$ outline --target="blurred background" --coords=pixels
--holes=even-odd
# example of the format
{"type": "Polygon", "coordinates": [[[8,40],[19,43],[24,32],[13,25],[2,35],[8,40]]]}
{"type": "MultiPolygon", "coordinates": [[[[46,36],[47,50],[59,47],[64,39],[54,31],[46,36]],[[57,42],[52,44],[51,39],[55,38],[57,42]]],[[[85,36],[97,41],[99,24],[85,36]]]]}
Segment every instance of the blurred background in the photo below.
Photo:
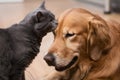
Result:
{"type": "MultiPolygon", "coordinates": [[[[110,18],[120,22],[120,0],[46,0],[46,5],[47,9],[48,9],[56,15],[56,18],[64,11],[67,9],[77,7],[83,8],[88,10],[103,17],[110,18]]],[[[18,23],[24,18],[26,14],[32,11],[37,8],[40,4],[42,0],[0,0],[0,28],[5,28],[9,27],[13,24],[18,23]]],[[[48,74],[55,69],[52,67],[48,67],[48,66],[43,59],[43,57],[47,52],[53,40],[53,36],[52,33],[50,33],[48,34],[43,39],[42,44],[40,48],[40,52],[37,57],[33,60],[32,64],[26,69],[26,79],[29,80],[42,80],[42,76],[43,77],[48,74]]]]}

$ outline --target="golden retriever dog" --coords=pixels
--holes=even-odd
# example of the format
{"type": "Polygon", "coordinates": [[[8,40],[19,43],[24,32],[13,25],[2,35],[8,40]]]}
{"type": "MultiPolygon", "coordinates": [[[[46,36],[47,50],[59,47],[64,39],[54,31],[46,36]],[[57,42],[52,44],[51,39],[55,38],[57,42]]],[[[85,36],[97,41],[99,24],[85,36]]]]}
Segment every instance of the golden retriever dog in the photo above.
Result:
{"type": "Polygon", "coordinates": [[[111,20],[106,20],[97,15],[90,12],[86,10],[78,8],[74,8],[66,11],[61,14],[58,20],[58,25],[54,33],[54,41],[49,50],[48,54],[46,55],[45,55],[44,59],[48,64],[50,66],[54,66],[56,70],[56,71],[51,73],[47,78],[49,80],[120,80],[120,24],[115,21],[111,20]]]}

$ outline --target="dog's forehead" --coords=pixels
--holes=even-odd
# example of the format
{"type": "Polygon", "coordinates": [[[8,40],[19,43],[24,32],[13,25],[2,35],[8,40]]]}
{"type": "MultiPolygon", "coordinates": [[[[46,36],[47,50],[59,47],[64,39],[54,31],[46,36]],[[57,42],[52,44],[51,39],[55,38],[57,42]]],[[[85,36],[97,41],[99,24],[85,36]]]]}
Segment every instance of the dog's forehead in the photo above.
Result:
{"type": "Polygon", "coordinates": [[[65,32],[71,31],[70,32],[78,33],[81,32],[86,32],[88,29],[89,17],[90,19],[93,15],[87,11],[82,9],[70,9],[66,11],[61,14],[58,19],[58,26],[56,30],[56,32],[62,32],[63,30],[63,34],[65,32]]]}
{"type": "Polygon", "coordinates": [[[60,23],[59,24],[56,31],[60,30],[62,33],[69,33],[67,32],[72,33],[78,33],[83,32],[87,30],[87,26],[89,26],[86,24],[88,23],[83,20],[80,21],[80,19],[74,19],[69,17],[69,18],[64,20],[64,22],[60,23]]]}
{"type": "Polygon", "coordinates": [[[79,17],[83,18],[87,18],[91,16],[93,16],[93,14],[86,10],[79,8],[72,8],[74,9],[69,9],[65,11],[59,16],[58,20],[60,21],[64,19],[66,19],[66,17],[70,17],[81,18],[79,17]]]}
{"type": "Polygon", "coordinates": [[[70,11],[72,12],[68,11],[60,15],[60,17],[58,19],[58,24],[59,22],[58,29],[61,28],[61,30],[67,31],[71,31],[72,30],[74,32],[80,32],[87,31],[88,30],[89,18],[90,20],[92,16],[93,18],[93,15],[89,14],[88,13],[84,11],[85,12],[81,12],[74,10],[70,11]]]}

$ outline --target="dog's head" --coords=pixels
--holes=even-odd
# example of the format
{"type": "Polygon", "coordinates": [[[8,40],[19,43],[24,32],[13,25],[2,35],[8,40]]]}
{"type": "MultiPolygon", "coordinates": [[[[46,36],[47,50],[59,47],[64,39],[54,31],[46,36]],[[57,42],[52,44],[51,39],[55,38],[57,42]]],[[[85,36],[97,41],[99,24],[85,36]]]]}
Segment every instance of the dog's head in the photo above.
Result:
{"type": "Polygon", "coordinates": [[[87,11],[83,9],[79,9],[75,8],[75,9],[68,10],[66,11],[62,14],[61,15],[58,20],[58,24],[57,28],[54,33],[55,37],[54,41],[51,47],[50,48],[48,53],[44,58],[48,64],[49,65],[55,66],[55,69],[59,71],[62,71],[73,67],[78,64],[80,64],[81,61],[86,60],[96,61],[100,59],[101,59],[102,53],[108,46],[108,45],[110,42],[109,29],[107,24],[102,18],[87,11]]]}
{"type": "Polygon", "coordinates": [[[39,8],[38,8],[32,12],[27,15],[20,23],[21,24],[22,24],[36,28],[35,29],[35,31],[39,33],[40,31],[41,35],[43,31],[43,33],[46,32],[46,33],[52,31],[56,28],[57,24],[57,20],[56,22],[54,14],[45,8],[45,1],[43,1],[39,8]]]}

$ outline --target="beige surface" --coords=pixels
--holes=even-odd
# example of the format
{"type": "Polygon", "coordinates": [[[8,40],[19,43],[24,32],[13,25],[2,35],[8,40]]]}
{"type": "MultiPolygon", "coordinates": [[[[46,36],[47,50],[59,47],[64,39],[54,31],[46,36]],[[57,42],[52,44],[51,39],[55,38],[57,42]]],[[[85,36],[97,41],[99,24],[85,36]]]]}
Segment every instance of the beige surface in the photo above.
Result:
{"type": "MultiPolygon", "coordinates": [[[[3,28],[9,27],[11,25],[18,22],[23,19],[24,16],[29,12],[33,10],[38,7],[41,2],[41,0],[25,0],[25,2],[23,3],[8,3],[0,4],[0,27],[3,28]]],[[[47,74],[53,70],[50,66],[49,68],[45,62],[44,63],[43,57],[47,52],[48,48],[49,49],[51,42],[52,44],[53,39],[53,35],[50,33],[46,36],[45,36],[42,42],[42,46],[41,47],[40,52],[33,62],[26,70],[26,79],[29,80],[41,80],[42,77],[47,74]]],[[[116,20],[119,20],[120,22],[120,14],[113,13],[110,15],[104,15],[103,13],[103,9],[105,8],[101,8],[93,5],[87,4],[85,4],[81,2],[78,0],[46,0],[46,5],[47,9],[51,10],[56,16],[57,17],[65,10],[69,8],[78,7],[84,8],[96,13],[97,14],[104,16],[108,18],[112,18],[116,20]]]]}

